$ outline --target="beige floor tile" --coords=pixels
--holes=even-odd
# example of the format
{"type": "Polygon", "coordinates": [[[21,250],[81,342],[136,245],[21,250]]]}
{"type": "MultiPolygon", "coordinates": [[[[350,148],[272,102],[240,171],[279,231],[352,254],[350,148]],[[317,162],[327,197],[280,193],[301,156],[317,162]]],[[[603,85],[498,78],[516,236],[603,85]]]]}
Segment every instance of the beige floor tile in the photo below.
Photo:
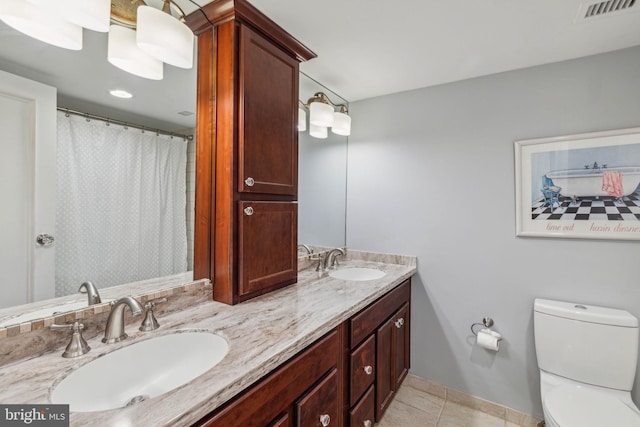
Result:
{"type": "Polygon", "coordinates": [[[506,423],[504,419],[501,419],[485,413],[453,402],[447,401],[445,404],[437,426],[440,427],[505,427],[506,423]]]}
{"type": "Polygon", "coordinates": [[[508,421],[506,423],[506,427],[523,427],[522,425],[513,423],[508,421]]]}
{"type": "Polygon", "coordinates": [[[444,399],[446,398],[446,387],[444,386],[429,380],[427,380],[417,376],[409,374],[404,380],[403,384],[428,393],[435,395],[444,399]]]}
{"type": "Polygon", "coordinates": [[[394,399],[419,410],[427,413],[437,419],[443,407],[445,401],[444,399],[414,388],[407,385],[403,384],[395,395],[394,399]]]}
{"type": "Polygon", "coordinates": [[[424,412],[402,402],[396,398],[390,405],[379,423],[376,424],[376,427],[434,427],[436,426],[439,413],[437,411],[434,416],[432,413],[424,412]]]}

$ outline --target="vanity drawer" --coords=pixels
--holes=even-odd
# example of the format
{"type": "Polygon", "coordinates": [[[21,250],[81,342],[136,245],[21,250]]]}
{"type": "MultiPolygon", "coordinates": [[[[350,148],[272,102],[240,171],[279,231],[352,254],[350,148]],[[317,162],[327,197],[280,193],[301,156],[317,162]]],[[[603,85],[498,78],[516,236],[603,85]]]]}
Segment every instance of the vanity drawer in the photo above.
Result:
{"type": "Polygon", "coordinates": [[[338,382],[338,373],[337,369],[333,369],[327,376],[314,387],[296,404],[297,416],[297,427],[329,426],[333,421],[333,425],[340,425],[339,421],[338,382]]]}
{"type": "Polygon", "coordinates": [[[376,367],[375,364],[376,351],[375,344],[375,335],[371,335],[367,340],[351,353],[350,358],[351,387],[350,388],[350,406],[352,406],[359,400],[362,395],[373,382],[375,378],[376,367]]]}
{"type": "Polygon", "coordinates": [[[350,427],[372,427],[374,423],[374,417],[375,399],[374,386],[371,386],[366,392],[362,399],[358,403],[350,412],[350,427]]]}
{"type": "Polygon", "coordinates": [[[373,332],[402,305],[410,300],[410,281],[407,280],[374,303],[355,316],[350,319],[350,343],[352,349],[373,332]]]}

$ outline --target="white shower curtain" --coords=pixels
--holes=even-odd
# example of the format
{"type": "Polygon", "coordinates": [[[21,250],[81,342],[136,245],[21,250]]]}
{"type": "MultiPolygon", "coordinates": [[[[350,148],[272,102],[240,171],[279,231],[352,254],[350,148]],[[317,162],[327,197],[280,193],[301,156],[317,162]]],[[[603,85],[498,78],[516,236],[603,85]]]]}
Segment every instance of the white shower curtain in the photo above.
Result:
{"type": "Polygon", "coordinates": [[[91,281],[100,288],[183,272],[187,270],[186,195],[186,163],[187,143],[180,138],[157,135],[153,132],[119,126],[96,120],[88,121],[84,118],[59,112],[58,117],[56,240],[56,297],[75,293],[82,282],[91,281]]]}

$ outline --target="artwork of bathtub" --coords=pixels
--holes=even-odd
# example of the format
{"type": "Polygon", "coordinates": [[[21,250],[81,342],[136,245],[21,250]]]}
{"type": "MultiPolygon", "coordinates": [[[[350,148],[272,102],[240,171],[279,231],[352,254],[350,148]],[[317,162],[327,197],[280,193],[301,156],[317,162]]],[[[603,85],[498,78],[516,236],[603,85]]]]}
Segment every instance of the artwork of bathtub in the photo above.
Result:
{"type": "Polygon", "coordinates": [[[634,193],[640,183],[640,166],[629,166],[627,167],[621,167],[598,169],[576,169],[560,170],[548,172],[545,176],[552,180],[554,186],[561,187],[560,195],[568,197],[608,196],[608,193],[602,190],[603,176],[603,171],[617,171],[622,172],[622,182],[624,193],[627,196],[634,193]]]}

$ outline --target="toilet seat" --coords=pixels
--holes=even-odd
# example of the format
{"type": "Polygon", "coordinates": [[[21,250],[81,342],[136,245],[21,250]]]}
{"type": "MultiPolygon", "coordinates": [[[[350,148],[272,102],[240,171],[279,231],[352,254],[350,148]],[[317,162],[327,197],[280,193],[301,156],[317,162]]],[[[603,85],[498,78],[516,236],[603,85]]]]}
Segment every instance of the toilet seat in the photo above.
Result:
{"type": "Polygon", "coordinates": [[[607,393],[582,387],[565,385],[550,390],[543,400],[544,413],[553,419],[550,424],[554,424],[560,427],[600,427],[605,426],[628,427],[640,427],[640,411],[634,407],[630,407],[619,399],[607,393]]]}

